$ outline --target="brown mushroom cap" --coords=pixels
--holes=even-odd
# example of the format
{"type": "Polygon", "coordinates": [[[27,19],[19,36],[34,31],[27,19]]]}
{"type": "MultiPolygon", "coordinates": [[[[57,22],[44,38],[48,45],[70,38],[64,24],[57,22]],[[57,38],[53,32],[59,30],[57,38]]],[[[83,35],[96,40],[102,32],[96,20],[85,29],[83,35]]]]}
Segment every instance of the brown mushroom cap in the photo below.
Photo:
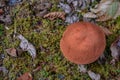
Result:
{"type": "Polygon", "coordinates": [[[97,60],[103,52],[105,48],[106,42],[105,35],[101,28],[94,24],[87,22],[76,22],[78,23],[74,23],[68,26],[64,33],[62,38],[60,42],[60,47],[63,54],[67,59],[74,63],[79,64],[88,64],[93,62],[97,60]]]}

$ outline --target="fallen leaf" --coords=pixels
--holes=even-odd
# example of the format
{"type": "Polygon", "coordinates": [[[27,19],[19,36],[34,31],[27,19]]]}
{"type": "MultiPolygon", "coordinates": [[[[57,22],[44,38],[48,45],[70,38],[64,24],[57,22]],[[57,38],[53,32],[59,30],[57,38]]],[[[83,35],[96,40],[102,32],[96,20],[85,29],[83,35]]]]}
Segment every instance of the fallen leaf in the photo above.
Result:
{"type": "Polygon", "coordinates": [[[78,67],[81,73],[86,73],[87,71],[87,67],[86,69],[85,65],[78,65],[78,67]]]}
{"type": "Polygon", "coordinates": [[[6,49],[6,51],[9,55],[13,57],[17,57],[16,49],[14,48],[8,48],[10,49],[6,49]]]}
{"type": "Polygon", "coordinates": [[[97,18],[97,15],[93,14],[95,13],[89,12],[85,14],[84,13],[83,17],[88,18],[97,18]]]}
{"type": "Polygon", "coordinates": [[[35,2],[32,6],[34,7],[32,8],[35,13],[36,16],[38,17],[42,17],[46,14],[47,14],[49,10],[52,6],[51,2],[48,0],[38,0],[40,1],[35,1],[35,2]]]}
{"type": "Polygon", "coordinates": [[[110,63],[114,65],[115,65],[115,61],[116,63],[119,59],[120,55],[120,45],[119,47],[120,40],[120,36],[118,36],[118,38],[112,43],[110,47],[112,58],[113,58],[110,63]]]}
{"type": "Polygon", "coordinates": [[[66,18],[65,22],[69,23],[70,24],[75,23],[73,22],[78,22],[79,20],[79,16],[78,18],[77,14],[72,14],[74,15],[68,15],[66,18]]]}
{"type": "Polygon", "coordinates": [[[35,57],[36,59],[36,50],[34,46],[29,42],[28,41],[26,38],[24,38],[21,34],[17,36],[21,41],[20,44],[20,48],[24,51],[28,51],[34,60],[35,57]]]}
{"type": "Polygon", "coordinates": [[[65,13],[70,13],[72,11],[71,7],[67,4],[61,3],[59,3],[59,7],[63,9],[65,13]]]}
{"type": "Polygon", "coordinates": [[[101,12],[101,15],[105,13],[106,13],[107,10],[111,4],[112,4],[113,0],[101,0],[99,4],[96,5],[94,9],[91,8],[90,10],[92,11],[90,12],[99,13],[99,16],[101,12]]]}
{"type": "Polygon", "coordinates": [[[89,18],[97,18],[96,21],[106,21],[112,19],[116,19],[120,14],[120,7],[119,9],[120,5],[120,2],[117,0],[101,0],[100,3],[95,6],[95,8],[91,8],[90,10],[91,12],[86,13],[82,16],[89,18]]]}
{"type": "Polygon", "coordinates": [[[8,70],[4,67],[2,67],[4,66],[0,67],[0,72],[1,70],[4,74],[5,76],[8,72],[8,70]]]}
{"type": "Polygon", "coordinates": [[[106,21],[112,19],[112,17],[111,17],[106,14],[105,14],[101,16],[100,16],[95,20],[98,21],[106,21]]]}
{"type": "Polygon", "coordinates": [[[0,9],[0,15],[4,13],[3,9],[0,9]]]}
{"type": "Polygon", "coordinates": [[[32,80],[32,75],[28,72],[25,73],[18,78],[16,79],[19,80],[32,80]]]}
{"type": "Polygon", "coordinates": [[[119,1],[115,0],[114,0],[107,10],[107,14],[112,17],[114,17],[119,7],[119,3],[120,5],[119,1]]]}
{"type": "Polygon", "coordinates": [[[53,20],[57,18],[62,18],[60,19],[65,20],[65,12],[51,12],[49,13],[45,15],[44,14],[44,18],[49,18],[47,19],[53,20]]]}
{"type": "Polygon", "coordinates": [[[79,15],[75,13],[77,12],[80,12],[85,9],[91,6],[89,5],[95,1],[96,0],[60,0],[60,2],[58,6],[58,7],[62,8],[62,9],[66,14],[65,22],[69,24],[76,22],[80,21],[79,20],[79,15]]]}
{"type": "Polygon", "coordinates": [[[100,80],[100,75],[99,74],[95,74],[95,73],[89,70],[88,73],[89,77],[93,80],[100,80]]]}
{"type": "Polygon", "coordinates": [[[120,1],[119,4],[118,9],[114,17],[115,20],[119,15],[120,17],[120,1]]]}
{"type": "Polygon", "coordinates": [[[110,30],[105,27],[100,26],[102,27],[101,28],[105,34],[106,36],[107,34],[107,36],[112,34],[112,32],[110,30]]]}
{"type": "Polygon", "coordinates": [[[0,21],[7,24],[11,24],[12,22],[11,16],[8,14],[9,15],[4,15],[6,16],[2,15],[0,17],[0,21]]]}

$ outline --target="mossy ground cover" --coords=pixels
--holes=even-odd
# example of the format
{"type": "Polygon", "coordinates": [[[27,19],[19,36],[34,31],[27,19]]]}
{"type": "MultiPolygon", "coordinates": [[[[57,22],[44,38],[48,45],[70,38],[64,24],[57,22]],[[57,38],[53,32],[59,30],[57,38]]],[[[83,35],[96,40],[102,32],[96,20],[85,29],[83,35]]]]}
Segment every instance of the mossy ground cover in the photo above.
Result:
{"type": "MultiPolygon", "coordinates": [[[[0,40],[1,38],[0,45],[0,53],[4,53],[5,55],[5,57],[3,61],[3,65],[9,70],[9,73],[6,75],[4,77],[2,73],[0,76],[0,80],[15,80],[17,77],[26,72],[31,72],[31,75],[32,73],[34,79],[32,80],[90,80],[89,76],[85,74],[82,74],[79,72],[78,65],[77,65],[66,60],[61,53],[59,44],[64,30],[66,29],[66,25],[62,25],[64,24],[64,21],[57,19],[53,21],[46,19],[36,17],[32,17],[28,16],[24,18],[21,18],[17,16],[19,13],[19,7],[16,8],[17,14],[16,12],[12,12],[16,15],[13,19],[14,20],[12,25],[9,28],[9,30],[5,30],[3,27],[3,25],[0,25],[0,40]],[[37,56],[35,60],[32,60],[31,55],[30,57],[29,53],[25,52],[20,56],[15,58],[8,55],[5,51],[5,49],[10,48],[15,48],[19,46],[20,41],[13,36],[15,35],[12,35],[16,32],[22,34],[26,39],[34,45],[37,51],[37,56]],[[39,71],[33,72],[33,71],[37,66],[41,66],[41,68],[39,71]],[[39,31],[35,31],[37,27],[38,30],[39,28],[39,31]],[[41,24],[36,24],[39,22],[41,22],[41,24]],[[42,46],[42,50],[41,48],[42,46]]],[[[107,59],[108,60],[104,63],[106,64],[101,65],[96,62],[89,65],[88,64],[88,68],[97,73],[101,74],[102,78],[102,80],[111,80],[109,79],[115,80],[115,78],[120,76],[120,62],[119,62],[114,66],[110,65],[109,63],[111,59],[110,50],[110,46],[111,44],[120,33],[120,17],[119,17],[115,20],[105,22],[97,23],[100,25],[104,25],[102,26],[108,27],[113,34],[109,36],[105,37],[107,38],[106,44],[107,42],[107,45],[105,51],[105,55],[107,59]]],[[[58,10],[57,3],[59,2],[57,1],[52,0],[51,2],[54,4],[50,11],[61,11],[61,9],[58,10]]],[[[26,3],[23,7],[28,8],[26,3]]],[[[27,10],[31,13],[32,13],[29,9],[27,10]]]]}

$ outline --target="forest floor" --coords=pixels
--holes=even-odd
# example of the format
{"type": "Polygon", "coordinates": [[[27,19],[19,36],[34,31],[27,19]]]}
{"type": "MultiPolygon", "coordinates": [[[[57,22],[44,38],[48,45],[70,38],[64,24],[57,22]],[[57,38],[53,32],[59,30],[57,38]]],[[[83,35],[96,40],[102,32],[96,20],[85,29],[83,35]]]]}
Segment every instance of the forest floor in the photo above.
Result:
{"type": "MultiPolygon", "coordinates": [[[[66,26],[65,21],[58,18],[54,20],[50,20],[39,16],[36,16],[37,12],[35,12],[33,8],[37,3],[22,0],[24,1],[23,3],[14,5],[9,8],[8,8],[10,13],[9,14],[11,17],[11,21],[1,22],[0,23],[0,66],[6,68],[7,72],[3,71],[0,75],[0,80],[16,80],[18,77],[27,72],[31,73],[33,80],[91,80],[89,76],[86,74],[81,74],[77,64],[72,63],[67,60],[63,56],[59,46],[62,35],[65,30],[67,25],[66,26]],[[20,40],[16,38],[16,34],[18,34],[18,33],[24,36],[29,42],[33,44],[36,50],[36,58],[33,60],[31,56],[28,52],[24,51],[21,55],[15,57],[8,55],[5,49],[14,48],[16,49],[19,48],[20,40]],[[35,69],[38,68],[38,70],[35,69]]],[[[117,80],[120,75],[120,62],[117,62],[116,65],[112,66],[109,62],[110,62],[112,58],[111,55],[110,46],[115,39],[120,35],[120,17],[117,17],[116,19],[103,22],[97,22],[98,25],[104,26],[108,28],[112,33],[111,35],[107,36],[106,37],[106,48],[104,52],[105,56],[106,56],[106,60],[104,64],[98,64],[97,61],[91,64],[87,65],[87,68],[101,75],[101,80],[117,80]]],[[[52,2],[52,7],[47,11],[51,12],[55,12],[62,11],[62,9],[58,8],[59,0],[50,0],[51,4],[52,2]]],[[[77,14],[81,15],[81,12],[77,14]]],[[[82,19],[78,20],[82,22],[82,19]]]]}

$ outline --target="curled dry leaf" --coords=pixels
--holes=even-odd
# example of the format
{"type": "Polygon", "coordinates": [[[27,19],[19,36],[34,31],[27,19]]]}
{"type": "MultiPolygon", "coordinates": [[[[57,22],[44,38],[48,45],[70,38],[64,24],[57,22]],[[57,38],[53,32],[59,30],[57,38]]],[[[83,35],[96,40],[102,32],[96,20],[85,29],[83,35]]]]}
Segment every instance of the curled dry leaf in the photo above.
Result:
{"type": "Polygon", "coordinates": [[[24,51],[28,51],[32,57],[34,59],[36,56],[36,50],[34,46],[29,42],[28,41],[26,38],[24,38],[21,34],[17,36],[21,41],[20,44],[20,48],[24,51]]]}
{"type": "Polygon", "coordinates": [[[57,18],[62,18],[60,19],[65,20],[65,13],[63,12],[51,12],[47,14],[43,17],[46,18],[50,18],[48,19],[53,20],[57,18]]]}
{"type": "Polygon", "coordinates": [[[10,49],[6,49],[6,51],[9,55],[13,57],[17,57],[16,49],[14,48],[8,48],[10,49]]]}
{"type": "Polygon", "coordinates": [[[89,70],[88,73],[89,77],[93,80],[100,80],[100,75],[99,74],[95,74],[95,73],[89,70]]]}
{"type": "Polygon", "coordinates": [[[101,26],[101,28],[104,32],[106,36],[107,34],[107,36],[112,34],[112,32],[110,30],[106,28],[101,26]]]}
{"type": "Polygon", "coordinates": [[[110,48],[112,57],[113,58],[110,63],[114,65],[115,65],[115,62],[119,60],[120,54],[120,36],[118,36],[118,38],[112,43],[110,48]]]}
{"type": "Polygon", "coordinates": [[[28,72],[25,73],[21,76],[18,78],[16,79],[19,80],[32,80],[32,75],[28,72]]]}

